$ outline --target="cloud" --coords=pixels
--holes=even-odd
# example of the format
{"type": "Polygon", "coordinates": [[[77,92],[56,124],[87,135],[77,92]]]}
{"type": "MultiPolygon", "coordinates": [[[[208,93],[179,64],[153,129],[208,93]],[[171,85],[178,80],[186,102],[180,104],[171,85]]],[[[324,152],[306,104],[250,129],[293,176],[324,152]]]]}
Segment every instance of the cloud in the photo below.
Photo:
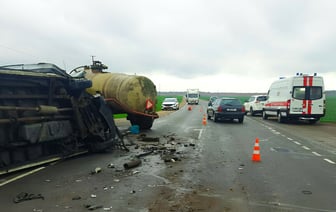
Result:
{"type": "MultiPolygon", "coordinates": [[[[178,1],[132,0],[118,1],[102,0],[98,1],[78,0],[33,0],[29,1],[19,0],[3,0],[0,4],[2,11],[0,15],[0,25],[2,29],[0,36],[0,64],[47,62],[54,63],[69,71],[78,66],[90,64],[92,56],[109,66],[111,72],[135,73],[145,75],[152,78],[166,90],[187,89],[165,86],[165,80],[170,79],[180,82],[180,85],[190,85],[203,82],[204,88],[213,91],[220,90],[212,82],[221,83],[220,78],[231,79],[232,85],[227,88],[236,91],[264,90],[266,86],[258,85],[280,76],[292,75],[298,72],[324,74],[336,82],[334,56],[336,45],[336,28],[334,23],[335,17],[336,2],[328,0],[316,1],[308,0],[291,1],[259,0],[219,1],[192,0],[178,1]],[[245,86],[240,85],[243,80],[245,86]]],[[[328,89],[336,89],[335,85],[326,80],[328,89]]]]}

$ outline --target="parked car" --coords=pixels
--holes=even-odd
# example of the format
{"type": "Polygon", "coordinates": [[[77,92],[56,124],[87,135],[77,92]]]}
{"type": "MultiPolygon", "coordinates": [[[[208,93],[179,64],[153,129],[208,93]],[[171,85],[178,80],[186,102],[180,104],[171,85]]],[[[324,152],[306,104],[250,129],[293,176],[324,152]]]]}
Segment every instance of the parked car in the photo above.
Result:
{"type": "Polygon", "coordinates": [[[178,110],[179,108],[179,103],[177,99],[178,98],[165,98],[163,102],[162,103],[162,110],[178,110]]]}
{"type": "Polygon", "coordinates": [[[244,106],[240,101],[239,99],[230,97],[224,97],[216,99],[211,106],[208,106],[207,113],[208,120],[209,119],[213,118],[216,123],[220,120],[230,120],[232,121],[237,118],[239,123],[243,123],[245,114],[245,110],[244,106]]]}
{"type": "Polygon", "coordinates": [[[254,95],[250,97],[244,104],[245,109],[246,113],[249,112],[251,116],[255,116],[254,115],[259,113],[260,114],[262,113],[264,105],[267,99],[267,96],[265,95],[254,95]]]}
{"type": "Polygon", "coordinates": [[[211,96],[209,99],[208,106],[211,106],[214,101],[219,97],[216,96],[211,96]]]}

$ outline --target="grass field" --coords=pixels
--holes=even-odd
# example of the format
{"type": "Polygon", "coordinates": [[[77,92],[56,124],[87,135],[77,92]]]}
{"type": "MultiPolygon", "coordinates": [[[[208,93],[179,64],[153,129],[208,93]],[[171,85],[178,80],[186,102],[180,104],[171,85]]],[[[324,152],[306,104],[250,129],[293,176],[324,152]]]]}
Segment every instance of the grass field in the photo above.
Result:
{"type": "Polygon", "coordinates": [[[325,117],[321,118],[321,122],[336,122],[336,97],[327,97],[326,100],[326,113],[325,117]]]}

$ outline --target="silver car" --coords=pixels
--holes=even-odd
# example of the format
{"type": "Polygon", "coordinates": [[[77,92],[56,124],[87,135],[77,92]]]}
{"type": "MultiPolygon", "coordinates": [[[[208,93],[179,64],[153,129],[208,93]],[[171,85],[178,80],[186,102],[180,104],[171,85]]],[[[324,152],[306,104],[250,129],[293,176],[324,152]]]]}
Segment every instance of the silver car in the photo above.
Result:
{"type": "Polygon", "coordinates": [[[178,98],[165,98],[161,106],[161,109],[164,110],[178,110],[179,108],[179,103],[177,99],[178,98]]]}

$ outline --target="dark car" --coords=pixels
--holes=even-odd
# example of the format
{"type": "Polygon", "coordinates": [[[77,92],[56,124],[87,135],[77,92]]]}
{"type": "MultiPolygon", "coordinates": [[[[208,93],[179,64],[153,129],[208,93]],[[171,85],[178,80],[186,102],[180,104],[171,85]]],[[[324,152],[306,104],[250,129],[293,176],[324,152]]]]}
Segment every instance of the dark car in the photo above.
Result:
{"type": "Polygon", "coordinates": [[[245,108],[243,104],[241,103],[239,99],[230,97],[223,97],[217,99],[208,107],[207,111],[207,115],[208,119],[209,119],[213,118],[215,122],[219,121],[220,120],[230,120],[232,121],[237,118],[239,123],[243,123],[244,119],[245,112],[245,108]]]}

